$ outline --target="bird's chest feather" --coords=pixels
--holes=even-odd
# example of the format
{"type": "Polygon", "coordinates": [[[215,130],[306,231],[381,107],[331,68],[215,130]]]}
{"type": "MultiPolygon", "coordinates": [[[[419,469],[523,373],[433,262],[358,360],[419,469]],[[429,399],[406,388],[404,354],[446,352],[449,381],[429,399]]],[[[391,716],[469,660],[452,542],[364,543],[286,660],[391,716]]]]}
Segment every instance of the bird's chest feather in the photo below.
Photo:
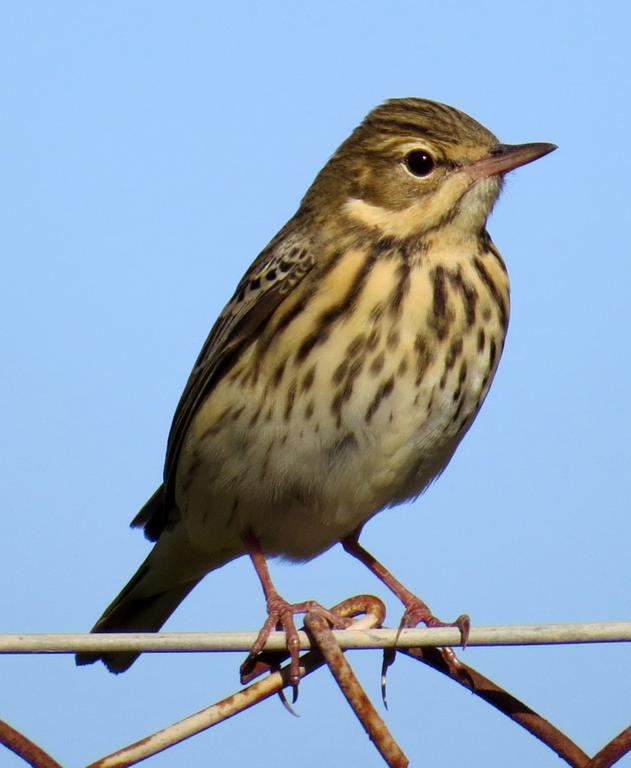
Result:
{"type": "Polygon", "coordinates": [[[489,388],[505,338],[496,303],[465,261],[429,259],[415,265],[394,259],[380,263],[355,303],[355,310],[323,344],[317,359],[324,393],[315,415],[328,438],[328,477],[345,484],[368,486],[371,498],[385,505],[419,493],[445,466],[479,408],[489,388]]]}
{"type": "Polygon", "coordinates": [[[397,258],[378,260],[364,273],[362,259],[351,254],[345,264],[342,260],[312,296],[309,313],[298,313],[288,322],[281,313],[269,325],[277,330],[260,344],[251,347],[228,376],[220,382],[193,424],[195,456],[185,456],[181,489],[192,498],[214,498],[216,506],[232,510],[230,521],[255,529],[271,549],[296,557],[308,556],[336,541],[383,507],[418,494],[446,465],[477,411],[489,387],[504,339],[491,299],[481,291],[473,273],[459,265],[425,261],[414,265],[397,258]],[[266,531],[266,514],[274,509],[274,531],[266,531]]]}

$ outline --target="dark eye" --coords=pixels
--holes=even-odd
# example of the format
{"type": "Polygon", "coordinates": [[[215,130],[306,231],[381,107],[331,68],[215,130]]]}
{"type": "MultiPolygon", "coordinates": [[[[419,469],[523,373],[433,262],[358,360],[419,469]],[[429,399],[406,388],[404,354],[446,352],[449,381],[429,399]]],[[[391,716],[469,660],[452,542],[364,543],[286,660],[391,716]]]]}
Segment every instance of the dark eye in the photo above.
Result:
{"type": "Polygon", "coordinates": [[[414,150],[405,155],[404,162],[408,170],[415,176],[420,177],[424,177],[428,175],[433,171],[435,164],[434,160],[430,154],[423,150],[414,150]]]}

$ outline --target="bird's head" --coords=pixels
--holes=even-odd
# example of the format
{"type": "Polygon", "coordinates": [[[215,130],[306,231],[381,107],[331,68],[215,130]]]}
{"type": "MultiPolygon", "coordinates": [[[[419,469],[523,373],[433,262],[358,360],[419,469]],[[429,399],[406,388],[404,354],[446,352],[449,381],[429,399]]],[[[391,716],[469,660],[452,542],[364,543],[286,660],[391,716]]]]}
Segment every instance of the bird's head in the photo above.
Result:
{"type": "Polygon", "coordinates": [[[557,148],[551,144],[504,145],[486,128],[466,114],[444,104],[416,98],[389,100],[372,111],[339,148],[318,176],[303,200],[303,205],[342,214],[351,224],[378,230],[382,235],[403,238],[438,229],[448,224],[475,235],[483,228],[500,191],[503,174],[538,158],[557,148]]]}

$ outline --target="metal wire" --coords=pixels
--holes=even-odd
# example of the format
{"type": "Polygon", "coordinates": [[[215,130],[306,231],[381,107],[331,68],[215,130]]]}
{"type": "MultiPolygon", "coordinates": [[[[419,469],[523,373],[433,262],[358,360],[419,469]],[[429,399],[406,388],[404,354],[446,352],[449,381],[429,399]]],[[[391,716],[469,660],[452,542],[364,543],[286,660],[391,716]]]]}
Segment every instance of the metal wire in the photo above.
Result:
{"type": "MultiPolygon", "coordinates": [[[[257,636],[257,632],[230,632],[176,633],[122,633],[100,634],[72,633],[42,633],[0,634],[0,653],[7,654],[125,651],[159,652],[248,651],[257,636]]],[[[472,626],[468,640],[468,646],[499,646],[631,642],[631,622],[606,622],[599,623],[486,626],[472,626]]],[[[460,629],[449,627],[404,629],[399,632],[395,629],[351,630],[337,630],[333,634],[342,649],[369,649],[389,647],[406,648],[429,646],[460,646],[460,629]]],[[[264,650],[284,650],[286,646],[284,632],[273,632],[269,638],[264,650]]],[[[299,632],[301,648],[310,649],[312,645],[306,633],[299,632]]]]}

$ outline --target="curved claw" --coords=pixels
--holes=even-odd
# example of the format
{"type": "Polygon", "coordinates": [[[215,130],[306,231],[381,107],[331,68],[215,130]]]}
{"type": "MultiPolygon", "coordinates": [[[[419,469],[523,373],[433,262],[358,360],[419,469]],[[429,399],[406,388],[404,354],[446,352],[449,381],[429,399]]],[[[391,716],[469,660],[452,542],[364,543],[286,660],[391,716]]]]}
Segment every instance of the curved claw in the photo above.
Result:
{"type": "Polygon", "coordinates": [[[396,658],[396,648],[387,648],[384,649],[380,680],[381,684],[381,694],[383,703],[386,710],[388,710],[387,695],[387,672],[389,668],[394,662],[396,658]]]}
{"type": "Polygon", "coordinates": [[[297,712],[292,705],[296,703],[298,695],[298,686],[292,686],[293,694],[293,699],[291,704],[286,698],[283,687],[278,691],[278,695],[283,705],[288,712],[293,716],[300,719],[300,716],[297,712]]]}
{"type": "Polygon", "coordinates": [[[469,614],[462,614],[453,622],[453,626],[457,627],[460,631],[461,639],[461,646],[462,650],[465,650],[468,642],[471,625],[469,614]]]}

